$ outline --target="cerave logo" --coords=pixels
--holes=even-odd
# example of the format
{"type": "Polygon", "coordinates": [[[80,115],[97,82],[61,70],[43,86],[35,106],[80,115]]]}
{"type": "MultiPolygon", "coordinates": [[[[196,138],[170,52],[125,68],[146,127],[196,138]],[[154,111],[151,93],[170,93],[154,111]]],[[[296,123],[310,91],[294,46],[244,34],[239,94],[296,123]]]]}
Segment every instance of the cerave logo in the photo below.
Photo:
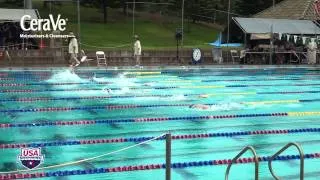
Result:
{"type": "Polygon", "coordinates": [[[44,160],[44,158],[42,154],[41,153],[41,148],[23,148],[21,149],[21,153],[22,154],[18,155],[18,159],[21,164],[25,167],[29,169],[32,169],[38,167],[44,160]]]}
{"type": "Polygon", "coordinates": [[[55,19],[51,13],[49,16],[49,19],[31,19],[31,16],[29,15],[25,15],[21,17],[20,24],[22,30],[25,31],[65,31],[68,19],[63,19],[59,13],[56,19],[55,19]]]}

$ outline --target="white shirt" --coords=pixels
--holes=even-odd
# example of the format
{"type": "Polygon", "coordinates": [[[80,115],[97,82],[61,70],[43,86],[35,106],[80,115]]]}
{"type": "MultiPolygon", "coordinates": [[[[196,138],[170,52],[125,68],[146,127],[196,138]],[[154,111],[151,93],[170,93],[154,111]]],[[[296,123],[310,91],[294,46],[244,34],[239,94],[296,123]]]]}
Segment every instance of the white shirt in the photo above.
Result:
{"type": "Polygon", "coordinates": [[[69,43],[69,53],[76,53],[77,55],[78,51],[78,43],[76,38],[72,38],[69,43]]]}
{"type": "Polygon", "coordinates": [[[134,55],[141,55],[141,44],[139,40],[136,40],[134,44],[134,55]]]}
{"type": "Polygon", "coordinates": [[[313,41],[311,41],[308,45],[308,49],[312,51],[315,51],[317,48],[317,44],[313,41]]]}

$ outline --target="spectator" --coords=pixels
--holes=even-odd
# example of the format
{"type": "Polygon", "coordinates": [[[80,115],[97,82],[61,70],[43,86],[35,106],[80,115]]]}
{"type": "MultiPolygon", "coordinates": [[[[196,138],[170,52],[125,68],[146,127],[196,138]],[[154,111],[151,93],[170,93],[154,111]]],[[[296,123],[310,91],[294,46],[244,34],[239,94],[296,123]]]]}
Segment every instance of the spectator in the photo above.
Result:
{"type": "Polygon", "coordinates": [[[78,42],[76,38],[73,33],[74,32],[70,32],[69,35],[70,38],[69,43],[69,49],[70,61],[72,65],[70,66],[74,67],[79,65],[80,63],[81,62],[77,59],[78,49],[78,42]]]}
{"type": "Polygon", "coordinates": [[[136,62],[136,66],[140,66],[141,49],[141,45],[138,35],[135,35],[134,51],[134,55],[136,62]]]}
{"type": "Polygon", "coordinates": [[[315,41],[310,41],[308,45],[307,44],[308,54],[307,52],[308,56],[308,64],[316,64],[317,47],[317,45],[315,41]]]}

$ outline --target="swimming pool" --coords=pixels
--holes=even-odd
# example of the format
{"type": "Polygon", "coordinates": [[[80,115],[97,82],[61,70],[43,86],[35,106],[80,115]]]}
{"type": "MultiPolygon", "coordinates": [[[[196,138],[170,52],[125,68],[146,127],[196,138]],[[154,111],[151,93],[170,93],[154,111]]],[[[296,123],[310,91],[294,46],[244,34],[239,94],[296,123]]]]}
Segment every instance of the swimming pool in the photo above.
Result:
{"type": "MultiPolygon", "coordinates": [[[[247,145],[253,146],[262,160],[270,156],[291,141],[300,143],[307,156],[305,160],[305,179],[317,179],[320,175],[319,167],[320,139],[319,105],[320,101],[320,69],[314,68],[227,69],[185,69],[139,70],[108,70],[83,68],[72,74],[67,69],[11,70],[0,70],[0,112],[1,116],[0,135],[0,171],[5,172],[23,169],[17,161],[21,146],[41,147],[45,158],[41,168],[98,156],[130,146],[162,135],[169,131],[173,134],[172,149],[172,179],[224,179],[226,167],[222,160],[231,159],[247,145]],[[194,104],[208,104],[211,108],[204,110],[195,109],[188,107],[194,104]],[[198,97],[206,93],[206,98],[198,97]]],[[[82,163],[36,171],[38,176],[47,176],[43,179],[139,179],[165,179],[165,169],[161,167],[165,162],[165,141],[161,138],[130,149],[82,163]]],[[[291,148],[282,155],[291,155],[281,161],[273,162],[276,174],[284,179],[299,179],[299,159],[292,155],[298,155],[297,149],[291,148]]],[[[254,179],[254,163],[244,163],[232,165],[230,179],[254,179]]],[[[273,179],[265,161],[261,161],[259,175],[261,179],[273,179]]],[[[243,157],[252,157],[251,153],[246,153],[243,157]]],[[[36,177],[33,175],[25,175],[25,177],[36,177]]]]}

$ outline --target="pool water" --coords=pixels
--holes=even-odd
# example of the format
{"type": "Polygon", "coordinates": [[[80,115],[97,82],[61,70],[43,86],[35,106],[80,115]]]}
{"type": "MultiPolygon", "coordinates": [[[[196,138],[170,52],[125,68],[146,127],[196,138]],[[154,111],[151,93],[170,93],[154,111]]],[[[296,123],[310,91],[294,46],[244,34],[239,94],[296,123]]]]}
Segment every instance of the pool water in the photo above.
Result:
{"type": "MultiPolygon", "coordinates": [[[[271,68],[269,69],[182,69],[160,70],[117,70],[81,69],[72,74],[66,69],[54,70],[0,70],[0,106],[1,124],[10,124],[10,127],[0,127],[0,171],[4,172],[24,169],[17,160],[21,148],[2,148],[9,144],[25,144],[58,142],[62,143],[43,147],[44,163],[39,167],[44,167],[76,161],[101,155],[137,144],[144,139],[133,142],[121,142],[67,145],[70,141],[125,138],[156,137],[169,132],[173,135],[184,135],[274,130],[287,130],[313,128],[320,128],[320,69],[296,68],[271,68]],[[208,104],[209,109],[197,109],[188,107],[195,104],[208,104]],[[86,120],[92,123],[62,125],[58,122],[82,122],[86,120]],[[271,113],[285,113],[273,115],[271,113]]],[[[172,163],[231,159],[246,146],[251,145],[256,149],[258,156],[271,156],[289,142],[296,142],[301,145],[305,154],[320,153],[320,140],[319,131],[309,132],[260,134],[206,137],[187,139],[173,139],[172,144],[172,163]]],[[[82,163],[42,170],[35,172],[55,172],[59,171],[157,164],[165,164],[165,140],[155,140],[130,149],[82,163]]],[[[151,170],[119,172],[79,175],[60,177],[56,174],[42,179],[128,179],[132,180],[151,179],[165,179],[165,168],[151,170]]],[[[227,165],[196,166],[172,169],[172,179],[177,180],[224,179],[227,165]]],[[[299,159],[273,162],[276,174],[284,179],[299,179],[299,159]]],[[[254,163],[232,165],[229,179],[254,179],[254,163]]],[[[305,179],[320,179],[320,158],[306,158],[305,163],[305,179]]],[[[259,179],[273,179],[268,169],[267,162],[260,162],[259,179]]],[[[282,155],[298,155],[298,150],[290,148],[282,155]]],[[[253,157],[249,152],[242,157],[253,157]]]]}

